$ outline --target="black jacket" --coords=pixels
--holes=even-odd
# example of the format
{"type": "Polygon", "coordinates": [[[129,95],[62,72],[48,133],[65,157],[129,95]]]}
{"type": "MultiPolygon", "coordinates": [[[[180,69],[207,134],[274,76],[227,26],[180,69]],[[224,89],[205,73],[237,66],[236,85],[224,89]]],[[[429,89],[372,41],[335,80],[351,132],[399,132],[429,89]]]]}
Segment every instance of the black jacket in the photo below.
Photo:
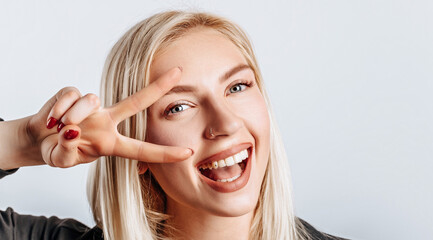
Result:
{"type": "MultiPolygon", "coordinates": [[[[14,212],[12,208],[8,208],[4,211],[0,211],[0,240],[25,240],[29,239],[46,240],[50,239],[63,240],[98,240],[103,239],[103,231],[97,226],[90,228],[78,221],[73,219],[60,219],[55,216],[49,218],[42,216],[22,215],[14,212]]],[[[300,218],[300,221],[314,239],[312,240],[343,240],[342,238],[338,238],[318,231],[312,226],[300,218]]],[[[17,171],[17,169],[6,171],[0,169],[0,179],[7,175],[11,174],[17,171]]]]}

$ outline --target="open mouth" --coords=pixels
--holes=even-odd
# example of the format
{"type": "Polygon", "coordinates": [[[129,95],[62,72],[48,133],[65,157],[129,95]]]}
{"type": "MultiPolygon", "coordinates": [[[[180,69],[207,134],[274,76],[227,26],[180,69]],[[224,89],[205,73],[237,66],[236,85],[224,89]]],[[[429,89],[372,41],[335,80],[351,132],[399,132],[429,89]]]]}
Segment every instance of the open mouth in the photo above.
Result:
{"type": "Polygon", "coordinates": [[[250,153],[250,149],[244,149],[237,153],[224,159],[217,160],[201,164],[198,168],[201,174],[207,178],[216,182],[229,183],[234,181],[241,177],[244,172],[246,168],[250,153]]]}

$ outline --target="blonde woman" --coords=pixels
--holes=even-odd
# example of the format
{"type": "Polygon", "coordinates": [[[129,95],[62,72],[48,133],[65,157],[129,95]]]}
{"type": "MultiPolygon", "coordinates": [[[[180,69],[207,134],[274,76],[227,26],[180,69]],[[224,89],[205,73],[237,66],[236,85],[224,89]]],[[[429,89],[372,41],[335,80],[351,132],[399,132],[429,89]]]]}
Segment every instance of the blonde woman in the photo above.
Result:
{"type": "Polygon", "coordinates": [[[135,25],[115,44],[107,59],[102,78],[102,102],[105,108],[99,108],[99,98],[91,94],[83,96],[76,89],[64,88],[44,106],[38,114],[19,120],[1,123],[0,129],[5,140],[1,140],[9,150],[1,155],[1,178],[22,166],[45,164],[56,167],[69,167],[94,161],[88,180],[88,195],[96,226],[90,229],[77,221],[19,215],[10,208],[3,213],[0,233],[1,239],[17,238],[22,239],[251,239],[339,239],[318,231],[294,215],[290,185],[289,168],[252,47],[245,33],[235,24],[223,18],[209,14],[171,11],[157,14],[135,25]],[[13,135],[13,129],[21,129],[22,134],[13,135]]]}

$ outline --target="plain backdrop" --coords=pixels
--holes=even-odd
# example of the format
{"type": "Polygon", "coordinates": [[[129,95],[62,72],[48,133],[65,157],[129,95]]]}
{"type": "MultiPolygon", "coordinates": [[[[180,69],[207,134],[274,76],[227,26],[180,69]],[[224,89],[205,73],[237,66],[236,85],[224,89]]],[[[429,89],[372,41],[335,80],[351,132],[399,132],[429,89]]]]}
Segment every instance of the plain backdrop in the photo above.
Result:
{"type": "MultiPolygon", "coordinates": [[[[357,0],[221,1],[1,1],[0,7],[0,116],[10,120],[36,113],[43,104],[63,86],[76,86],[83,93],[98,93],[103,64],[108,52],[121,35],[135,23],[159,11],[174,9],[203,10],[225,16],[241,25],[251,37],[282,133],[292,171],[296,214],[320,230],[339,236],[356,239],[433,239],[433,72],[433,2],[428,0],[357,0]]],[[[76,218],[90,226],[94,225],[87,202],[85,191],[88,166],[80,166],[69,169],[58,169],[45,166],[22,168],[15,174],[0,181],[0,210],[12,206],[18,213],[76,218]]]]}

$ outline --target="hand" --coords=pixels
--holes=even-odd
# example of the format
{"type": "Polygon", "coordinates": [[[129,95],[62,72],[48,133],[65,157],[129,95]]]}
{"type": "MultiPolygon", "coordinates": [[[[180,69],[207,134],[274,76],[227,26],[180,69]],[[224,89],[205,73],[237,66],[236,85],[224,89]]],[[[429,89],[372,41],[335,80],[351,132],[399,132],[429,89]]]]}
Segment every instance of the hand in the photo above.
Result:
{"type": "Polygon", "coordinates": [[[47,165],[65,168],[74,166],[78,164],[91,162],[102,156],[108,156],[113,155],[145,162],[172,162],[184,160],[192,155],[192,151],[186,148],[163,146],[132,139],[122,135],[117,130],[117,125],[127,118],[147,108],[172,88],[180,79],[181,72],[179,68],[174,68],[163,75],[157,80],[142,90],[110,107],[100,108],[99,98],[91,93],[82,97],[78,90],[74,88],[64,88],[45,104],[41,111],[31,119],[30,124],[34,137],[40,144],[42,158],[47,165]],[[42,117],[46,117],[43,122],[48,120],[47,124],[51,129],[41,125],[42,117]],[[49,109],[50,113],[44,114],[49,109]],[[57,125],[58,133],[54,125],[57,125]]]}

